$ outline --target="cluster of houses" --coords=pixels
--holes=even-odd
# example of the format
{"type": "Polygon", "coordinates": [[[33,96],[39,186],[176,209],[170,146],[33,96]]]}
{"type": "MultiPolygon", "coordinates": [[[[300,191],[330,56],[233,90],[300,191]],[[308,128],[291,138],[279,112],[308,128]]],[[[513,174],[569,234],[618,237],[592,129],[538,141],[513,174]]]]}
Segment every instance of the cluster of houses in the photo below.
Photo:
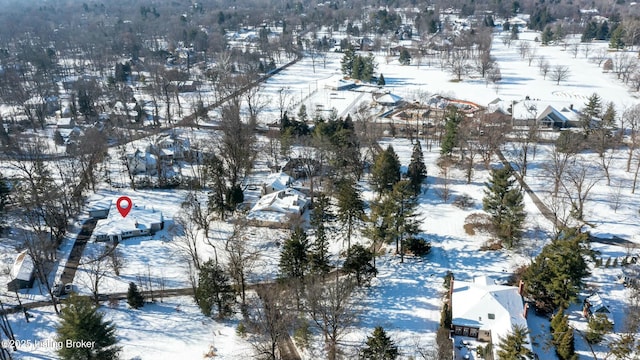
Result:
{"type": "Polygon", "coordinates": [[[148,143],[144,146],[136,148],[133,152],[126,155],[126,159],[128,166],[128,170],[131,175],[144,174],[152,175],[156,173],[161,165],[164,167],[173,165],[174,161],[183,160],[191,155],[191,149],[189,140],[171,136],[166,134],[158,136],[154,141],[148,143]]]}

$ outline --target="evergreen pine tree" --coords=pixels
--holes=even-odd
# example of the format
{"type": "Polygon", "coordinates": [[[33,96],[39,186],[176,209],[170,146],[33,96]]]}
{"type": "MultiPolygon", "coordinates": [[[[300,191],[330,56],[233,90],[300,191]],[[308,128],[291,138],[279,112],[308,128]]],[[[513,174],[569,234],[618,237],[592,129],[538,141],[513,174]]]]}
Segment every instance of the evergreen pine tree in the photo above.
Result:
{"type": "Polygon", "coordinates": [[[500,343],[498,345],[498,352],[497,350],[498,359],[503,360],[517,360],[534,359],[534,353],[525,345],[530,345],[527,339],[529,331],[525,327],[521,327],[517,325],[514,325],[511,332],[505,337],[500,339],[500,343]]]}
{"type": "Polygon", "coordinates": [[[553,39],[553,31],[552,31],[550,26],[546,26],[541,36],[541,44],[544,45],[549,45],[553,39]]]}
{"type": "Polygon", "coordinates": [[[607,107],[602,116],[602,125],[606,127],[610,127],[614,125],[615,119],[617,114],[615,108],[614,103],[610,101],[607,105],[607,107]]]}
{"type": "Polygon", "coordinates": [[[338,208],[337,216],[339,221],[343,223],[346,228],[347,251],[349,252],[351,247],[350,242],[355,226],[364,218],[364,203],[356,184],[352,179],[344,178],[338,183],[338,191],[336,195],[338,208]]]}
{"type": "Polygon", "coordinates": [[[292,126],[290,119],[288,117],[287,112],[284,112],[280,122],[280,128],[281,132],[283,132],[287,130],[288,128],[292,126]]]}
{"type": "Polygon", "coordinates": [[[609,42],[609,47],[617,50],[622,49],[625,47],[624,36],[624,29],[623,25],[619,24],[611,34],[610,43],[609,42]]]}
{"type": "Polygon", "coordinates": [[[597,40],[608,40],[610,37],[610,29],[607,21],[603,21],[597,29],[596,36],[597,40]]]}
{"type": "Polygon", "coordinates": [[[394,184],[400,180],[400,163],[396,153],[391,145],[389,145],[386,150],[382,152],[377,156],[371,171],[371,178],[372,186],[379,194],[391,190],[394,184]]]}
{"type": "Polygon", "coordinates": [[[568,316],[564,314],[564,310],[561,306],[559,310],[553,317],[551,321],[552,342],[556,349],[556,353],[560,360],[572,360],[577,359],[577,355],[575,353],[573,330],[569,327],[568,320],[568,316]]]}
{"type": "Polygon", "coordinates": [[[426,166],[424,162],[424,157],[420,142],[421,141],[417,140],[414,146],[407,172],[407,175],[410,180],[411,186],[415,194],[419,194],[423,183],[427,175],[427,171],[426,166]]]}
{"type": "Polygon", "coordinates": [[[589,318],[588,325],[588,330],[585,337],[587,341],[591,344],[596,344],[601,342],[605,334],[613,330],[613,325],[608,319],[606,315],[601,313],[597,313],[589,318]]]}
{"type": "Polygon", "coordinates": [[[367,219],[369,224],[365,231],[367,237],[369,237],[372,241],[372,250],[374,254],[373,263],[375,268],[375,261],[379,250],[383,244],[392,243],[395,237],[394,220],[396,205],[389,195],[388,195],[373,201],[370,203],[371,211],[367,219]]]}
{"type": "Polygon", "coordinates": [[[409,65],[411,60],[411,56],[409,52],[406,48],[405,49],[404,47],[400,53],[399,61],[401,65],[409,65]]]}
{"type": "Polygon", "coordinates": [[[451,156],[454,149],[457,145],[458,137],[458,127],[463,117],[460,115],[455,107],[450,107],[447,113],[445,127],[445,133],[441,145],[441,154],[451,156]]]}
{"type": "Polygon", "coordinates": [[[595,118],[600,118],[602,111],[602,101],[600,97],[597,93],[593,93],[588,99],[587,103],[586,103],[581,115],[580,122],[584,132],[589,133],[591,129],[592,120],[595,118]]]}
{"type": "Polygon", "coordinates": [[[358,286],[361,286],[364,281],[368,281],[377,274],[377,269],[372,265],[373,253],[369,250],[358,244],[355,244],[350,250],[343,264],[343,272],[350,274],[355,274],[358,286]]]}
{"type": "Polygon", "coordinates": [[[353,62],[351,76],[354,79],[362,79],[362,73],[364,65],[362,62],[362,57],[358,55],[356,55],[353,62]]]}
{"type": "Polygon", "coordinates": [[[576,299],[578,292],[582,287],[582,279],[590,274],[585,258],[593,254],[588,246],[588,237],[586,233],[580,233],[577,229],[569,228],[563,230],[559,237],[543,247],[541,252],[523,274],[523,279],[526,285],[525,290],[530,297],[535,300],[537,310],[544,313],[550,313],[559,306],[565,308],[576,299]]]}
{"type": "Polygon", "coordinates": [[[301,104],[297,115],[300,122],[306,122],[308,117],[307,113],[306,106],[305,104],[301,104]]]}
{"type": "Polygon", "coordinates": [[[127,302],[130,307],[134,309],[138,309],[144,306],[144,298],[138,289],[137,285],[133,282],[130,282],[127,294],[127,302]]]}
{"type": "Polygon", "coordinates": [[[60,323],[57,328],[57,336],[56,341],[64,345],[57,352],[58,356],[62,359],[74,360],[81,359],[85,360],[98,359],[102,360],[117,359],[120,351],[120,347],[116,346],[117,342],[114,325],[109,321],[104,321],[103,316],[92,303],[88,298],[71,295],[66,304],[61,311],[60,316],[60,323]],[[92,342],[93,346],[88,347],[74,346],[67,346],[67,340],[72,344],[78,341],[92,342]]]}
{"type": "Polygon", "coordinates": [[[222,318],[231,313],[231,306],[235,298],[233,290],[230,284],[230,279],[220,266],[210,259],[201,266],[199,277],[198,286],[195,293],[196,300],[203,314],[211,317],[213,305],[217,307],[218,317],[222,318]]]}
{"type": "Polygon", "coordinates": [[[512,40],[518,40],[519,38],[519,29],[517,25],[513,25],[511,28],[511,34],[510,36],[512,40]]]}
{"type": "Polygon", "coordinates": [[[415,211],[417,208],[417,202],[409,181],[404,180],[395,184],[391,193],[387,196],[387,200],[392,202],[391,208],[393,209],[391,216],[392,233],[396,243],[396,253],[400,254],[402,263],[404,260],[405,246],[404,241],[409,238],[415,235],[419,232],[419,223],[416,217],[415,211]]]}
{"type": "Polygon", "coordinates": [[[341,69],[343,74],[349,76],[353,75],[352,74],[353,69],[353,65],[356,55],[355,51],[352,47],[348,47],[344,52],[343,59],[342,57],[341,64],[341,69]]]}
{"type": "Polygon", "coordinates": [[[398,348],[381,326],[377,326],[374,330],[371,336],[367,336],[366,347],[361,350],[361,358],[368,360],[395,360],[399,355],[398,348]]]}
{"type": "Polygon", "coordinates": [[[321,273],[327,273],[330,269],[328,253],[328,238],[327,229],[325,224],[332,218],[329,199],[325,194],[319,194],[314,202],[314,208],[311,214],[310,219],[311,228],[313,229],[315,238],[313,243],[311,246],[311,266],[314,271],[321,273]]]}
{"type": "Polygon", "coordinates": [[[375,58],[371,52],[365,57],[361,57],[362,68],[360,72],[360,79],[365,82],[370,82],[372,77],[375,72],[377,66],[375,62],[375,58]]]}
{"type": "Polygon", "coordinates": [[[309,266],[309,245],[306,233],[304,231],[301,227],[297,227],[290,238],[284,242],[279,264],[280,271],[283,278],[293,278],[303,280],[309,266]]]}
{"type": "Polygon", "coordinates": [[[515,187],[515,180],[513,177],[513,170],[509,165],[500,169],[495,169],[491,171],[489,182],[485,184],[486,188],[483,200],[483,209],[491,215],[494,228],[498,237],[506,247],[511,248],[519,242],[522,236],[522,228],[525,217],[523,197],[520,187],[515,187]]]}
{"type": "Polygon", "coordinates": [[[585,28],[582,34],[581,38],[581,42],[589,42],[598,36],[598,26],[596,22],[592,21],[590,21],[585,28]]]}

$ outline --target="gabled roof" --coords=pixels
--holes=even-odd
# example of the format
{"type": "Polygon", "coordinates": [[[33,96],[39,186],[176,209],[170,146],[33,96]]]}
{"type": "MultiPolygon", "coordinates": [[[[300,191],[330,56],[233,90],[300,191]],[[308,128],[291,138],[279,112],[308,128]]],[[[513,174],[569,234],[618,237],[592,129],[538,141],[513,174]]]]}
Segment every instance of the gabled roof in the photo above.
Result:
{"type": "Polygon", "coordinates": [[[25,251],[20,252],[16,258],[10,274],[12,279],[16,279],[26,281],[30,281],[35,267],[32,258],[28,254],[27,250],[23,250],[25,251]]]}
{"type": "Polygon", "coordinates": [[[562,107],[561,110],[558,110],[549,104],[537,118],[538,122],[547,118],[557,123],[558,122],[565,123],[573,121],[577,121],[579,118],[579,113],[575,110],[566,107],[562,107]]]}
{"type": "Polygon", "coordinates": [[[382,105],[394,105],[400,102],[403,99],[399,96],[391,93],[386,93],[382,95],[375,98],[376,102],[382,105]]]}
{"type": "Polygon", "coordinates": [[[598,293],[597,292],[585,299],[591,306],[589,310],[593,313],[610,313],[610,311],[605,303],[598,293]]]}
{"type": "Polygon", "coordinates": [[[309,200],[306,195],[299,191],[291,188],[285,188],[287,189],[275,192],[262,196],[249,212],[247,218],[251,220],[256,220],[280,223],[286,221],[288,216],[299,214],[309,205],[309,200]]]}
{"type": "Polygon", "coordinates": [[[276,191],[284,190],[293,182],[293,178],[285,173],[282,172],[278,173],[269,174],[265,180],[265,185],[272,187],[276,191]]]}
{"type": "Polygon", "coordinates": [[[452,324],[462,326],[476,327],[482,330],[491,330],[492,343],[496,344],[512,330],[512,326],[517,325],[527,328],[527,322],[523,314],[523,300],[516,287],[495,284],[492,278],[485,276],[475,278],[473,282],[454,281],[452,296],[452,324]]]}
{"type": "Polygon", "coordinates": [[[116,236],[127,231],[140,230],[146,230],[151,229],[153,225],[162,223],[164,220],[162,212],[153,208],[147,208],[144,206],[139,206],[134,204],[131,210],[127,216],[123,218],[116,207],[116,203],[112,202],[107,218],[98,220],[92,235],[112,235],[116,236]]]}

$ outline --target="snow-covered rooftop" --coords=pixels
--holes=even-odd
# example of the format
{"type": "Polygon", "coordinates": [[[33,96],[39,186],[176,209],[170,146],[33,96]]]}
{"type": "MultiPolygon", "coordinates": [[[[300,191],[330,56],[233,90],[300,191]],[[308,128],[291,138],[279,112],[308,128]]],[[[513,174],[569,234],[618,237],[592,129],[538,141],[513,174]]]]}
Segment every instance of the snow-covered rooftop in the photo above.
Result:
{"type": "Polygon", "coordinates": [[[135,205],[135,200],[132,208],[126,217],[122,216],[117,209],[115,203],[112,204],[107,218],[98,220],[93,233],[94,236],[106,235],[108,236],[112,235],[116,236],[129,231],[142,230],[150,230],[152,225],[161,224],[164,220],[162,212],[151,208],[135,205]]]}
{"type": "Polygon", "coordinates": [[[264,183],[267,187],[271,187],[268,192],[284,190],[295,180],[290,176],[285,173],[281,172],[277,173],[269,174],[265,179],[264,183]]]}
{"type": "Polygon", "coordinates": [[[309,200],[306,195],[299,191],[288,187],[287,189],[271,193],[261,197],[251,210],[247,216],[248,220],[253,220],[266,222],[281,223],[286,222],[291,215],[302,214],[309,204],[309,200]]]}
{"type": "Polygon", "coordinates": [[[16,279],[25,281],[29,281],[34,270],[34,264],[32,259],[28,254],[27,250],[25,250],[18,254],[18,255],[11,270],[11,275],[12,279],[16,279]]]}
{"type": "Polygon", "coordinates": [[[491,331],[492,342],[496,344],[512,330],[512,326],[517,325],[527,328],[527,322],[524,316],[523,300],[516,287],[501,285],[496,285],[492,278],[485,276],[475,278],[472,282],[454,280],[452,296],[452,324],[460,326],[468,326],[491,331]]]}

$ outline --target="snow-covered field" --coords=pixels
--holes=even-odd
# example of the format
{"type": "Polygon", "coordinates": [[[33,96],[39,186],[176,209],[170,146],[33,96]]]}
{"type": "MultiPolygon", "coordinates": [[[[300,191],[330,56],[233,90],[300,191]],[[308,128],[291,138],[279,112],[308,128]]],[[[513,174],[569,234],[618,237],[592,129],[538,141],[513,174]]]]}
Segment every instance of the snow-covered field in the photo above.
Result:
{"type": "MultiPolygon", "coordinates": [[[[421,229],[433,245],[432,253],[422,259],[408,258],[402,264],[390,251],[377,260],[379,275],[362,294],[360,324],[345,337],[344,346],[352,355],[376,326],[381,325],[399,345],[403,357],[416,356],[416,346],[433,342],[440,319],[443,276],[450,270],[461,280],[468,280],[478,275],[488,275],[504,279],[517,267],[529,261],[544,244],[553,226],[541,215],[530,199],[526,196],[527,226],[522,249],[515,251],[479,251],[488,236],[481,234],[468,236],[463,228],[465,217],[481,210],[484,184],[488,175],[487,169],[476,167],[471,184],[466,184],[461,170],[454,170],[451,187],[452,199],[466,194],[474,200],[472,208],[462,209],[442,200],[440,193],[442,180],[436,164],[440,149],[434,147],[430,153],[423,145],[429,177],[425,192],[421,195],[419,210],[423,223],[421,229]]],[[[524,31],[520,36],[553,64],[568,65],[571,70],[571,78],[558,84],[539,74],[536,65],[520,58],[515,43],[508,47],[498,38],[494,39],[492,52],[500,66],[503,79],[497,88],[476,77],[452,83],[452,76],[439,68],[435,61],[429,66],[400,66],[396,60],[387,63],[383,55],[378,55],[378,72],[383,73],[387,84],[385,89],[411,100],[423,92],[436,93],[485,105],[497,97],[507,101],[522,99],[526,96],[549,101],[568,101],[580,109],[589,95],[597,91],[605,101],[614,101],[619,111],[636,102],[635,96],[611,74],[604,73],[580,54],[576,58],[559,46],[541,47],[532,39],[540,34],[524,31]]],[[[250,358],[250,344],[235,334],[236,320],[218,322],[203,317],[190,298],[169,298],[134,312],[121,303],[115,308],[103,307],[107,318],[115,322],[125,359],[199,359],[213,346],[218,359],[250,358]]],[[[263,95],[271,100],[261,116],[261,123],[272,124],[279,114],[278,97],[286,93],[288,111],[295,116],[300,104],[304,103],[310,116],[316,109],[336,109],[339,115],[345,115],[359,104],[371,100],[370,91],[337,91],[326,89],[323,84],[339,73],[341,54],[330,53],[325,68],[320,61],[311,71],[311,60],[306,58],[271,78],[263,86],[263,95]]],[[[168,220],[168,228],[152,236],[126,240],[119,245],[125,264],[120,276],[110,274],[101,282],[100,292],[124,292],[129,282],[147,274],[164,281],[166,288],[190,287],[185,258],[174,244],[177,240],[168,220]]],[[[612,186],[601,181],[594,187],[585,218],[594,225],[593,232],[604,237],[617,235],[639,243],[638,195],[631,195],[628,186],[631,177],[623,168],[625,152],[620,152],[612,166],[612,186]],[[612,210],[611,198],[620,183],[623,195],[617,211],[612,210]]],[[[116,189],[106,186],[89,199],[88,208],[95,202],[127,195],[136,203],[154,207],[172,220],[179,212],[187,191],[138,190],[116,189]]],[[[249,279],[254,280],[273,279],[276,275],[281,241],[287,237],[286,231],[252,227],[247,232],[251,246],[260,250],[261,257],[249,279]]],[[[29,311],[35,316],[28,325],[20,315],[12,315],[12,326],[21,339],[42,340],[54,338],[57,319],[50,308],[29,311]]],[[[622,324],[626,290],[614,281],[620,269],[595,269],[586,282],[601,289],[601,296],[613,306],[616,324],[622,324]]],[[[542,166],[549,157],[548,146],[539,145],[525,181],[543,198],[551,183],[542,166]]],[[[224,243],[233,228],[228,224],[214,223],[209,235],[211,245],[201,238],[201,253],[205,259],[216,255],[225,262],[224,243]]],[[[535,350],[545,359],[554,359],[547,342],[548,322],[531,314],[529,320],[535,350]]],[[[412,146],[408,140],[387,138],[381,141],[382,146],[392,145],[405,168],[409,162],[412,146]]],[[[48,349],[19,352],[18,359],[55,358],[48,349]]],[[[602,257],[621,256],[626,250],[620,247],[597,244],[602,257]]],[[[75,282],[81,293],[89,293],[86,268],[80,267],[75,282]]],[[[324,351],[321,339],[317,338],[306,353],[308,359],[320,358],[324,351]]],[[[251,181],[256,182],[267,175],[266,160],[261,158],[251,181]]],[[[127,184],[122,167],[114,162],[109,169],[118,182],[127,184]]],[[[576,307],[572,312],[572,324],[580,330],[586,323],[576,307]]],[[[576,335],[578,351],[583,358],[591,358],[589,348],[576,335]]],[[[343,249],[342,240],[338,240],[330,247],[335,260],[343,249]]],[[[60,252],[61,259],[70,251],[73,237],[71,233],[60,252]]],[[[27,300],[43,299],[35,289],[22,292],[27,300]]],[[[366,180],[360,183],[366,199],[371,199],[373,194],[366,180]]],[[[189,135],[206,143],[207,131],[200,130],[189,135]]],[[[583,160],[594,163],[598,161],[596,154],[586,154],[583,160]]],[[[102,245],[90,243],[87,247],[87,255],[102,245]]],[[[12,259],[2,257],[3,267],[12,259]]],[[[133,149],[145,141],[129,144],[133,149]]],[[[607,46],[595,43],[592,48],[607,46]]]]}

